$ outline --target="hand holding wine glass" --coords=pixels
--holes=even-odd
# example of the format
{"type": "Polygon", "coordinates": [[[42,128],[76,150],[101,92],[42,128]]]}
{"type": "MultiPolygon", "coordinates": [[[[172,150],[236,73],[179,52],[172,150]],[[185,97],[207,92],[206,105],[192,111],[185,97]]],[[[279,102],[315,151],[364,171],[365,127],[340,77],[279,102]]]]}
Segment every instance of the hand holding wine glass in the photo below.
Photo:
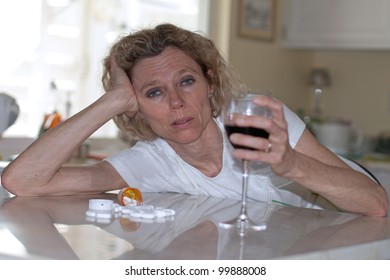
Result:
{"type": "MultiPolygon", "coordinates": [[[[227,105],[223,115],[225,129],[230,141],[230,135],[234,133],[238,133],[257,137],[268,138],[269,134],[266,130],[260,128],[236,126],[236,119],[242,115],[251,116],[255,115],[258,116],[262,116],[268,118],[271,114],[269,108],[257,106],[253,101],[253,97],[260,94],[269,95],[269,92],[263,93],[249,93],[243,96],[233,98],[227,105]]],[[[242,177],[243,181],[242,186],[241,212],[237,218],[231,221],[220,223],[221,226],[225,228],[236,227],[239,231],[240,235],[244,235],[248,229],[260,231],[266,228],[266,224],[256,224],[250,220],[247,214],[247,194],[249,170],[248,166],[250,161],[244,159],[242,162],[242,177]]],[[[232,144],[235,149],[248,149],[253,150],[252,148],[244,146],[240,146],[233,143],[232,144]]],[[[271,148],[270,145],[265,152],[269,152],[271,148]]]]}

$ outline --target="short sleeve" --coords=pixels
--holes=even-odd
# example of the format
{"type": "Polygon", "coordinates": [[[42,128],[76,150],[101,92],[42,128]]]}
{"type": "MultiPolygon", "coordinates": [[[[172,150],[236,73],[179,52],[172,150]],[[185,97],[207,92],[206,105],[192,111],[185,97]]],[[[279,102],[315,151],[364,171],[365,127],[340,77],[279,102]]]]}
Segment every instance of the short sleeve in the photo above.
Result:
{"type": "Polygon", "coordinates": [[[289,143],[292,148],[296,148],[295,147],[300,138],[303,133],[306,126],[304,122],[292,111],[285,105],[284,106],[284,113],[287,124],[288,125],[289,143]]]}

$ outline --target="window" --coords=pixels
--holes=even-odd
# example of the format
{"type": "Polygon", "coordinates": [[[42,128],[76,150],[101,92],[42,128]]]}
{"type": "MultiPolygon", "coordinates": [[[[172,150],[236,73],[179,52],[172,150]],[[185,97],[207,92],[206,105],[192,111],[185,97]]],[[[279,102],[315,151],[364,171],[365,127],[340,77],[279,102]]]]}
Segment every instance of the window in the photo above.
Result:
{"type": "MultiPolygon", "coordinates": [[[[4,92],[16,98],[22,111],[15,124],[6,131],[3,136],[34,137],[38,135],[45,113],[57,111],[66,119],[97,99],[103,92],[101,85],[101,62],[113,40],[120,34],[144,27],[151,27],[162,22],[170,22],[189,29],[203,32],[207,35],[208,0],[43,0],[15,0],[0,2],[0,32],[2,39],[0,73],[0,92],[4,92]]],[[[118,131],[111,120],[95,133],[94,137],[115,137],[118,131]]]]}

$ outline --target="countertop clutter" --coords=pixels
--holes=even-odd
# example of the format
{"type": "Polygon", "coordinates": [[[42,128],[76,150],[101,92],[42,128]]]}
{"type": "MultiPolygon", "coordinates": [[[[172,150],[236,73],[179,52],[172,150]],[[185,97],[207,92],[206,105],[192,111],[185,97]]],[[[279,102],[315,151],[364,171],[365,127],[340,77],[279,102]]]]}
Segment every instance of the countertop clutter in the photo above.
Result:
{"type": "Polygon", "coordinates": [[[262,221],[267,224],[267,230],[251,233],[241,238],[234,229],[222,229],[218,224],[237,215],[240,206],[238,201],[208,197],[169,193],[143,193],[144,204],[174,210],[175,215],[169,219],[151,219],[133,218],[124,214],[111,216],[104,219],[92,219],[86,215],[90,199],[106,199],[117,201],[117,194],[113,193],[101,195],[69,197],[13,197],[2,188],[0,194],[0,259],[72,259],[95,260],[122,259],[150,260],[177,259],[211,260],[260,259],[390,259],[390,221],[386,218],[370,218],[354,214],[298,208],[252,202],[248,204],[249,215],[258,222],[262,221]]]}

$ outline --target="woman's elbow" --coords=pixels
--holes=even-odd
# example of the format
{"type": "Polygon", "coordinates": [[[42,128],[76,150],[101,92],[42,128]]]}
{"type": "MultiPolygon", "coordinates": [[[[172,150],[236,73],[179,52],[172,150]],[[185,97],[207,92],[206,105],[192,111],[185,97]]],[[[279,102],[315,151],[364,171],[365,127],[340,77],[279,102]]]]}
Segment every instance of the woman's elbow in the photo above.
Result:
{"type": "Polygon", "coordinates": [[[12,187],[13,185],[13,183],[12,183],[14,180],[7,170],[5,168],[1,174],[1,186],[6,190],[11,193],[16,195],[14,188],[12,187]]]}
{"type": "Polygon", "coordinates": [[[25,189],[22,185],[19,178],[20,177],[15,174],[13,174],[12,170],[7,170],[7,168],[5,168],[1,174],[1,186],[6,190],[12,194],[18,196],[31,196],[31,194],[26,193],[25,189]]]}
{"type": "Polygon", "coordinates": [[[388,216],[388,205],[382,207],[378,207],[370,216],[379,218],[383,218],[388,216]]]}
{"type": "Polygon", "coordinates": [[[382,190],[381,197],[374,211],[371,216],[376,217],[387,217],[389,209],[389,197],[387,192],[382,186],[382,190]]]}

